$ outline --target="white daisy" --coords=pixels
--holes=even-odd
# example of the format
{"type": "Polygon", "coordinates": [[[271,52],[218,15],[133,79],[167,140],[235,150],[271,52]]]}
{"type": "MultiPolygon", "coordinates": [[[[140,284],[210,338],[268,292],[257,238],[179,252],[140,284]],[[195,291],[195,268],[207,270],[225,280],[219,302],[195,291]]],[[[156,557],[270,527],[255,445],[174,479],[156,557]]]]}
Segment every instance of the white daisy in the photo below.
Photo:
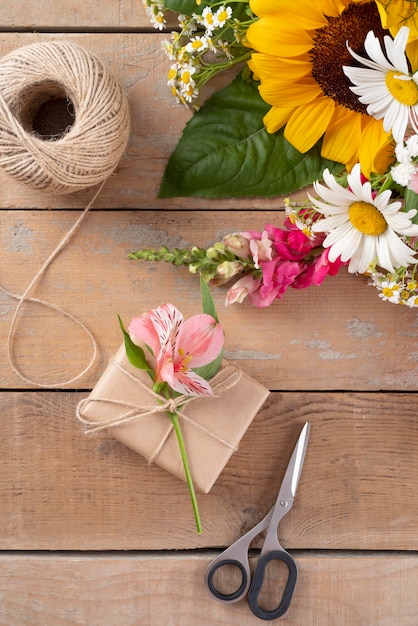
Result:
{"type": "Polygon", "coordinates": [[[410,30],[406,27],[401,27],[394,40],[388,36],[384,36],[385,56],[379,40],[371,30],[367,35],[364,46],[369,58],[363,58],[353,51],[347,43],[347,47],[352,57],[368,69],[349,66],[343,66],[344,72],[355,86],[349,88],[359,97],[360,102],[367,105],[367,113],[377,119],[383,119],[383,127],[386,132],[391,132],[396,142],[403,141],[408,125],[412,126],[414,132],[418,132],[418,72],[411,74],[409,69],[407,57],[405,51],[410,30]]]}
{"type": "Polygon", "coordinates": [[[213,19],[215,26],[215,27],[219,28],[224,26],[227,20],[231,17],[232,13],[232,8],[229,6],[227,6],[221,5],[214,15],[214,19],[213,19]]]}
{"type": "Polygon", "coordinates": [[[416,262],[413,251],[399,236],[418,236],[418,225],[412,224],[411,220],[417,212],[414,208],[407,212],[402,212],[402,202],[389,202],[391,195],[391,189],[374,196],[370,183],[362,181],[360,164],[356,164],[348,176],[348,188],[340,186],[328,169],[324,170],[323,177],[327,187],[318,182],[314,183],[314,189],[322,201],[307,195],[317,211],[325,216],[312,224],[312,231],[328,233],[323,243],[324,248],[329,248],[329,260],[333,263],[339,256],[343,262],[349,261],[348,272],[365,273],[372,263],[393,272],[395,267],[404,266],[416,262]]]}

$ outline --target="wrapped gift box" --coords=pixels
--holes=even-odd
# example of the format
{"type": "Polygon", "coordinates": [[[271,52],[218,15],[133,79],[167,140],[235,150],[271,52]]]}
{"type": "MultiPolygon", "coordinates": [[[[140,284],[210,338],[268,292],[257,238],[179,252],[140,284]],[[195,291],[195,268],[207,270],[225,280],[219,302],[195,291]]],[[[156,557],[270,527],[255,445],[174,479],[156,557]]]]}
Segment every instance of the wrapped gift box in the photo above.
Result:
{"type": "MultiPolygon", "coordinates": [[[[91,431],[108,428],[112,436],[150,461],[154,462],[182,480],[186,480],[177,440],[171,421],[159,397],[152,392],[150,378],[146,372],[132,366],[127,359],[123,344],[86,400],[82,400],[78,408],[78,417],[91,431]]],[[[204,493],[208,493],[239,443],[269,393],[265,387],[247,375],[240,368],[224,361],[218,374],[210,381],[215,397],[207,398],[188,397],[185,403],[178,410],[180,423],[195,489],[204,493]]]]}

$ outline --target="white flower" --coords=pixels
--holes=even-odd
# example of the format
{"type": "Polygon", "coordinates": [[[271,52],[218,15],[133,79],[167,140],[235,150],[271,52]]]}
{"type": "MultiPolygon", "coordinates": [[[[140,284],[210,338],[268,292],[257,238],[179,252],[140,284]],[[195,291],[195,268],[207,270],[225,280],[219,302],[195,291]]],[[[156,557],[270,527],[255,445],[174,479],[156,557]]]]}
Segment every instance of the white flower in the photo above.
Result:
{"type": "Polygon", "coordinates": [[[399,303],[401,296],[401,290],[402,286],[394,281],[388,282],[390,281],[383,281],[379,286],[380,293],[378,294],[380,298],[384,301],[388,301],[394,303],[399,303]]]}
{"type": "Polygon", "coordinates": [[[190,42],[185,46],[187,52],[191,54],[198,53],[203,51],[208,48],[208,42],[206,37],[202,36],[196,36],[191,38],[190,42]]]}
{"type": "Polygon", "coordinates": [[[408,27],[401,27],[393,41],[388,35],[384,37],[386,57],[383,51],[379,40],[371,30],[367,35],[364,46],[370,59],[364,58],[357,54],[347,45],[350,55],[368,69],[349,66],[343,66],[344,72],[355,86],[349,88],[358,96],[360,102],[367,105],[367,113],[377,119],[383,119],[383,126],[386,133],[391,131],[395,141],[401,142],[410,123],[414,131],[418,133],[418,73],[410,74],[405,50],[408,41],[409,31],[408,27]]]}
{"type": "Polygon", "coordinates": [[[406,300],[405,304],[411,308],[418,307],[418,295],[414,294],[406,300]]]}
{"type": "Polygon", "coordinates": [[[395,154],[398,162],[401,163],[407,163],[411,162],[411,153],[408,147],[405,145],[403,141],[401,142],[396,144],[395,150],[395,154]]]}
{"type": "Polygon", "coordinates": [[[406,147],[411,158],[412,157],[417,157],[418,155],[418,135],[416,134],[415,134],[408,138],[406,142],[406,147]]]}
{"type": "Polygon", "coordinates": [[[413,250],[405,244],[399,236],[418,236],[418,226],[410,222],[417,212],[414,208],[407,212],[401,211],[402,202],[390,202],[391,191],[387,190],[373,197],[371,186],[369,182],[362,183],[361,177],[360,164],[356,164],[348,176],[349,189],[339,185],[327,168],[322,176],[328,188],[316,181],[313,187],[322,200],[317,200],[308,194],[310,200],[317,211],[325,216],[312,224],[312,231],[328,233],[323,243],[324,248],[329,248],[329,260],[333,263],[339,256],[343,262],[349,261],[348,272],[365,273],[372,263],[393,272],[396,267],[405,266],[415,262],[413,250]]]}
{"type": "Polygon", "coordinates": [[[215,28],[214,17],[211,7],[205,7],[203,11],[201,16],[202,18],[202,22],[205,27],[208,34],[212,33],[215,28]]]}
{"type": "Polygon", "coordinates": [[[391,174],[394,181],[402,186],[406,187],[408,186],[415,171],[415,166],[412,162],[408,163],[403,162],[396,165],[391,168],[391,174]]]}
{"type": "Polygon", "coordinates": [[[227,20],[231,17],[232,13],[232,8],[228,6],[224,6],[222,5],[216,12],[214,16],[214,23],[216,27],[220,27],[224,26],[227,20]]]}

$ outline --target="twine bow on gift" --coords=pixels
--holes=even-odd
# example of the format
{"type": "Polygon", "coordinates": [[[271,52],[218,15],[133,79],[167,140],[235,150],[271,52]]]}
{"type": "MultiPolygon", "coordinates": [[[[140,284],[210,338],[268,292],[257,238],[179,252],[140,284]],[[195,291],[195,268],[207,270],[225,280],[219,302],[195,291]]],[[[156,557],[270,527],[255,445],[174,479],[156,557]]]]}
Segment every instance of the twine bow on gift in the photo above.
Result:
{"type": "MultiPolygon", "coordinates": [[[[154,392],[150,386],[145,384],[117,361],[111,359],[110,363],[142,390],[155,399],[158,404],[148,405],[137,404],[111,398],[89,397],[80,401],[76,409],[76,415],[79,421],[85,425],[87,434],[120,426],[156,413],[166,413],[170,421],[166,432],[156,449],[148,458],[148,462],[152,463],[160,453],[173,430],[175,431],[191,498],[198,533],[202,532],[195,491],[179,422],[179,418],[213,438],[233,451],[237,448],[224,439],[188,417],[184,412],[184,408],[199,398],[198,396],[182,395],[167,399],[154,392]],[[86,409],[91,402],[100,402],[125,407],[125,411],[113,418],[97,421],[84,416],[86,409]]],[[[241,378],[242,372],[237,366],[227,365],[216,374],[211,380],[211,386],[215,396],[220,394],[234,387],[241,378]]]]}
{"type": "MultiPolygon", "coordinates": [[[[154,392],[150,386],[145,384],[115,360],[111,359],[110,363],[142,390],[157,400],[158,404],[152,405],[142,405],[112,398],[90,397],[81,400],[76,409],[76,416],[79,421],[86,426],[86,433],[88,434],[109,429],[126,424],[135,420],[139,420],[156,413],[165,413],[169,416],[175,414],[185,422],[192,425],[229,448],[233,451],[238,450],[232,444],[187,416],[184,412],[184,407],[202,397],[186,395],[181,395],[174,398],[166,399],[154,392]],[[90,403],[97,402],[122,406],[127,410],[113,418],[101,420],[92,420],[85,416],[86,409],[90,403]]],[[[234,365],[227,365],[211,379],[211,386],[215,397],[235,386],[241,378],[242,371],[234,365]]],[[[153,463],[163,448],[174,427],[171,421],[163,438],[151,456],[147,459],[149,463],[153,463]]]]}

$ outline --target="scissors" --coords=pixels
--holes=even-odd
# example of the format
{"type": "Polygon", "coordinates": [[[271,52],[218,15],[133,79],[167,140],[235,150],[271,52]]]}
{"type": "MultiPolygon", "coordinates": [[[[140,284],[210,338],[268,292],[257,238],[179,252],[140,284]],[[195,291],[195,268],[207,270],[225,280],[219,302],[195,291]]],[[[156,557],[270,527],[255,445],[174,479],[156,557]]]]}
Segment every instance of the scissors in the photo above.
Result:
{"type": "Polygon", "coordinates": [[[248,601],[251,611],[259,618],[266,620],[273,620],[283,615],[289,607],[297,580],[297,566],[292,556],[280,545],[277,535],[278,526],[283,517],[288,513],[293,504],[306,453],[310,428],[309,421],[303,427],[294,449],[284,476],[275,504],[263,520],[213,560],[206,571],[205,582],[209,591],[215,599],[227,603],[233,603],[239,601],[248,593],[248,601]],[[272,610],[266,610],[259,606],[258,599],[262,588],[267,566],[273,560],[283,561],[288,566],[288,577],[286,585],[278,606],[272,610]],[[215,573],[224,566],[234,566],[238,568],[241,574],[241,585],[231,593],[225,594],[218,590],[215,584],[215,573]],[[267,528],[266,535],[252,579],[249,563],[248,554],[250,545],[253,539],[267,528]]]}

